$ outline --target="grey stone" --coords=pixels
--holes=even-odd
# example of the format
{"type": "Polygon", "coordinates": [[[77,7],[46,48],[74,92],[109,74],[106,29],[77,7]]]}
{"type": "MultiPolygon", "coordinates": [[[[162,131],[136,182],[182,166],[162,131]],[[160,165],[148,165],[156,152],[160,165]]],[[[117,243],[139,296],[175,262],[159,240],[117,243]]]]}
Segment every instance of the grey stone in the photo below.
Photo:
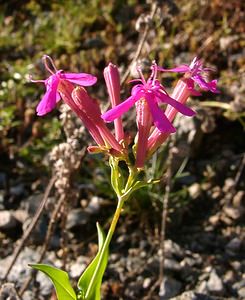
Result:
{"type": "Polygon", "coordinates": [[[34,292],[30,290],[27,290],[23,293],[22,298],[24,300],[31,300],[35,299],[35,293],[34,292]]]}
{"type": "Polygon", "coordinates": [[[184,258],[185,254],[185,251],[176,243],[171,240],[166,240],[164,245],[165,249],[166,257],[170,257],[174,256],[178,258],[184,258]]]}
{"type": "Polygon", "coordinates": [[[20,184],[16,185],[10,188],[10,193],[12,196],[19,197],[20,197],[26,194],[25,188],[23,184],[20,184]]]}
{"type": "Polygon", "coordinates": [[[233,254],[239,252],[241,248],[242,242],[238,237],[234,238],[226,244],[225,251],[229,254],[233,254]]]}
{"type": "Polygon", "coordinates": [[[165,277],[162,282],[160,288],[159,297],[160,295],[160,300],[167,300],[171,298],[172,297],[176,296],[180,292],[182,285],[181,283],[173,278],[169,277],[165,277]]]}
{"type": "Polygon", "coordinates": [[[242,280],[233,284],[232,287],[233,289],[238,290],[242,288],[245,288],[245,279],[242,280]]]}
{"type": "Polygon", "coordinates": [[[3,210],[5,211],[0,211],[0,230],[8,230],[16,228],[16,227],[18,224],[18,222],[11,211],[3,210]]]}
{"type": "Polygon", "coordinates": [[[176,297],[169,299],[170,300],[214,300],[214,298],[212,298],[209,296],[202,294],[191,291],[188,291],[176,297]]]}
{"type": "MultiPolygon", "coordinates": [[[[33,263],[38,260],[38,252],[26,247],[20,254],[18,258],[8,276],[8,280],[15,283],[22,284],[30,273],[31,268],[27,266],[29,263],[33,263]]],[[[0,278],[3,278],[4,275],[12,257],[11,255],[5,258],[0,260],[0,267],[1,265],[0,272],[0,278]]]]}
{"type": "Polygon", "coordinates": [[[152,279],[150,278],[145,278],[143,282],[143,288],[145,289],[149,289],[152,282],[152,279]]]}
{"type": "Polygon", "coordinates": [[[27,211],[30,216],[34,216],[44,196],[44,194],[42,193],[35,193],[21,201],[21,209],[27,211]]]}
{"type": "Polygon", "coordinates": [[[103,201],[103,199],[99,197],[95,196],[93,196],[89,202],[88,206],[86,207],[85,211],[91,214],[98,214],[100,210],[101,206],[101,204],[103,201]]]}
{"type": "Polygon", "coordinates": [[[76,262],[71,264],[69,273],[71,278],[76,279],[80,277],[83,272],[86,268],[88,264],[87,258],[83,256],[79,256],[76,260],[76,262]]]}
{"type": "Polygon", "coordinates": [[[37,272],[37,276],[36,279],[37,281],[40,285],[40,294],[44,296],[47,296],[51,294],[52,293],[53,285],[50,279],[45,274],[41,272],[37,272]]]}
{"type": "Polygon", "coordinates": [[[89,217],[88,213],[84,212],[82,209],[78,208],[79,209],[73,209],[69,211],[67,218],[66,228],[69,230],[73,229],[82,225],[84,225],[88,222],[89,218],[89,217]]]}
{"type": "Polygon", "coordinates": [[[245,287],[242,287],[242,288],[238,290],[238,294],[240,298],[241,299],[245,299],[245,287]]]}
{"type": "Polygon", "coordinates": [[[214,270],[212,271],[211,271],[209,279],[207,283],[207,287],[210,292],[219,293],[217,294],[222,294],[224,292],[224,288],[223,283],[221,279],[217,274],[215,270],[214,270]]]}
{"type": "Polygon", "coordinates": [[[238,220],[241,216],[242,214],[241,210],[238,209],[230,206],[228,207],[224,207],[224,211],[227,216],[234,220],[238,220]]]}
{"type": "Polygon", "coordinates": [[[164,262],[164,270],[166,271],[175,272],[179,272],[181,270],[181,266],[176,260],[172,259],[166,258],[164,262]]]}
{"type": "Polygon", "coordinates": [[[188,191],[192,199],[197,199],[201,194],[201,188],[200,184],[196,183],[192,184],[188,189],[188,191]]]}
{"type": "Polygon", "coordinates": [[[0,300],[20,300],[20,299],[16,291],[14,284],[10,283],[6,283],[4,284],[3,284],[0,290],[0,300]]]}

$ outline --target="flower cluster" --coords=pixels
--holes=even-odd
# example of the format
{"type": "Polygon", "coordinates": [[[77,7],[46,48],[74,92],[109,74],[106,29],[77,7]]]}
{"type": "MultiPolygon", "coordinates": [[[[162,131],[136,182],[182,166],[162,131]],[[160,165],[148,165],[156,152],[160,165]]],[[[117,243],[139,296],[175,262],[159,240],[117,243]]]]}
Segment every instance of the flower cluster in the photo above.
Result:
{"type": "Polygon", "coordinates": [[[211,69],[203,67],[202,63],[199,59],[194,58],[190,65],[184,65],[171,69],[165,69],[158,66],[154,61],[151,67],[151,74],[147,80],[144,77],[140,66],[136,67],[140,78],[130,81],[138,83],[132,87],[131,94],[126,100],[121,102],[120,97],[120,80],[118,68],[114,65],[110,63],[104,70],[104,76],[112,108],[102,115],[100,109],[98,102],[89,95],[84,87],[94,85],[97,80],[95,76],[84,73],[66,73],[61,70],[56,69],[50,57],[44,56],[43,60],[47,70],[52,74],[45,80],[33,81],[36,82],[43,82],[46,87],[46,92],[37,107],[37,114],[41,116],[49,112],[55,107],[57,102],[62,98],[78,116],[83,122],[86,127],[97,144],[88,148],[89,152],[106,152],[113,156],[129,161],[127,158],[127,136],[124,132],[121,116],[135,105],[136,109],[136,120],[138,131],[135,140],[135,167],[138,169],[144,168],[145,162],[152,154],[166,139],[170,134],[176,131],[172,123],[175,116],[178,112],[189,117],[193,116],[196,113],[185,104],[190,95],[199,95],[201,90],[218,93],[217,84],[217,80],[207,81],[206,76],[211,69]],[[171,95],[168,94],[166,90],[157,77],[159,71],[162,72],[173,72],[184,73],[184,75],[177,83],[171,95]],[[111,122],[114,121],[115,135],[108,129],[105,122],[111,122]]]}

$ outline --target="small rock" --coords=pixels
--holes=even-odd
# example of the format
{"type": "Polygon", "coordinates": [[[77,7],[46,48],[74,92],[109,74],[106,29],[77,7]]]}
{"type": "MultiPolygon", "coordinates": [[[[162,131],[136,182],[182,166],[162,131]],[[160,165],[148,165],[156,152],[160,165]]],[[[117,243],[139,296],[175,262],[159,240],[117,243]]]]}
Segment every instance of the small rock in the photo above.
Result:
{"type": "Polygon", "coordinates": [[[86,268],[87,266],[87,262],[86,264],[87,258],[83,256],[79,256],[76,261],[76,262],[71,264],[69,275],[70,273],[71,278],[76,279],[78,279],[86,268]]]}
{"type": "Polygon", "coordinates": [[[160,300],[167,300],[171,298],[172,297],[176,296],[180,292],[182,285],[180,282],[170,277],[165,277],[162,282],[160,288],[159,297],[160,295],[160,300]]]}
{"type": "Polygon", "coordinates": [[[242,288],[238,290],[238,294],[240,298],[241,299],[245,299],[245,287],[242,287],[242,288]]]}
{"type": "Polygon", "coordinates": [[[224,192],[226,193],[232,190],[234,186],[234,179],[230,178],[227,178],[225,181],[223,189],[224,192]]]}
{"type": "Polygon", "coordinates": [[[149,289],[150,286],[152,282],[151,278],[145,278],[143,282],[143,288],[145,289],[149,289]]]}
{"type": "Polygon", "coordinates": [[[188,291],[176,297],[169,299],[172,300],[214,300],[214,299],[206,295],[198,293],[192,291],[188,291]]]}
{"type": "Polygon", "coordinates": [[[42,193],[35,193],[21,201],[21,209],[27,211],[30,216],[34,216],[37,211],[40,204],[44,196],[44,194],[42,193]]]}
{"type": "Polygon", "coordinates": [[[213,226],[217,226],[219,223],[220,219],[220,215],[219,214],[215,214],[215,215],[209,217],[209,221],[213,226]]]}
{"type": "Polygon", "coordinates": [[[196,183],[192,184],[188,189],[188,191],[192,199],[197,199],[201,194],[201,188],[200,184],[196,183]]]}
{"type": "Polygon", "coordinates": [[[0,230],[8,230],[16,228],[17,224],[18,226],[18,221],[16,219],[13,215],[12,212],[4,210],[5,211],[0,211],[0,230]]]}
{"type": "Polygon", "coordinates": [[[98,214],[100,210],[101,206],[101,204],[103,201],[103,199],[96,196],[93,196],[90,201],[88,205],[85,210],[87,210],[85,211],[91,214],[98,214]]]}
{"type": "Polygon", "coordinates": [[[79,208],[77,209],[73,209],[69,211],[67,218],[66,228],[69,230],[75,229],[77,227],[84,225],[88,222],[89,218],[89,217],[88,213],[84,211],[79,208]]]}
{"type": "Polygon", "coordinates": [[[239,252],[241,248],[242,242],[237,236],[236,238],[234,238],[230,241],[229,242],[226,246],[225,249],[226,253],[233,255],[234,255],[239,252]]]}
{"type": "Polygon", "coordinates": [[[238,38],[238,35],[233,35],[231,36],[232,35],[228,36],[222,37],[219,39],[219,43],[221,50],[226,50],[229,46],[230,45],[234,43],[234,42],[238,40],[239,36],[238,38]]]}
{"type": "Polygon", "coordinates": [[[185,254],[185,251],[176,243],[171,240],[166,240],[164,245],[165,249],[166,257],[170,257],[174,256],[178,258],[184,258],[185,254]]]}
{"type": "Polygon", "coordinates": [[[241,212],[242,213],[239,209],[229,206],[228,207],[224,207],[224,211],[226,215],[234,220],[238,220],[241,216],[241,212]]]}
{"type": "Polygon", "coordinates": [[[164,269],[165,271],[174,272],[179,272],[181,270],[181,266],[176,260],[167,258],[164,261],[164,269]]]}
{"type": "Polygon", "coordinates": [[[232,287],[233,289],[238,290],[242,288],[245,288],[245,279],[242,280],[233,284],[232,287]]]}
{"type": "Polygon", "coordinates": [[[233,202],[234,207],[239,208],[245,208],[245,192],[243,191],[238,191],[233,198],[232,204],[233,202]]]}
{"type": "Polygon", "coordinates": [[[14,284],[10,283],[6,283],[4,284],[3,284],[0,290],[0,300],[20,300],[20,299],[15,288],[14,284]]]}
{"type": "Polygon", "coordinates": [[[26,210],[19,209],[15,211],[14,210],[13,215],[16,219],[17,220],[21,223],[23,224],[27,219],[29,215],[28,214],[26,210]]]}
{"type": "Polygon", "coordinates": [[[205,293],[205,295],[208,291],[207,285],[207,281],[202,281],[199,285],[197,289],[198,292],[201,293],[205,293]]]}
{"type": "Polygon", "coordinates": [[[225,284],[232,284],[235,280],[235,272],[232,270],[228,270],[225,274],[223,278],[225,284]]]}
{"type": "Polygon", "coordinates": [[[49,295],[52,293],[53,285],[49,278],[43,273],[38,271],[36,279],[37,281],[40,285],[40,294],[47,297],[49,295]]]}
{"type": "Polygon", "coordinates": [[[23,196],[25,193],[25,188],[23,184],[19,184],[10,188],[10,193],[12,196],[19,197],[23,196]]]}
{"type": "Polygon", "coordinates": [[[239,261],[234,261],[230,262],[231,265],[236,272],[242,271],[241,270],[241,262],[239,261]]]}
{"type": "Polygon", "coordinates": [[[210,274],[210,275],[209,279],[207,283],[207,287],[210,292],[221,294],[223,293],[224,289],[223,283],[221,279],[217,274],[215,270],[213,270],[210,274]]]}
{"type": "Polygon", "coordinates": [[[35,299],[35,293],[34,292],[30,290],[27,290],[23,293],[22,298],[24,300],[31,300],[35,299]]]}

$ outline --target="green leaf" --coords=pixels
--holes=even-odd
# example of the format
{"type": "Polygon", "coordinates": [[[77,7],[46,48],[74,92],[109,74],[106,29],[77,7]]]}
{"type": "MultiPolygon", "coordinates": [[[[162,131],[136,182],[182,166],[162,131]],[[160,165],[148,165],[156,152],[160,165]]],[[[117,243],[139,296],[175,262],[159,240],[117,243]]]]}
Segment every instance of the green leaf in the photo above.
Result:
{"type": "Polygon", "coordinates": [[[128,199],[132,194],[134,192],[141,188],[149,186],[153,184],[159,183],[160,181],[160,179],[156,179],[156,180],[153,179],[151,180],[146,181],[148,182],[144,181],[137,181],[131,186],[132,187],[128,189],[124,195],[123,193],[122,197],[126,198],[124,199],[128,199]]]}
{"type": "Polygon", "coordinates": [[[120,195],[120,186],[119,182],[120,176],[121,176],[119,171],[118,162],[111,156],[109,160],[109,162],[111,169],[111,184],[113,188],[117,195],[120,195]]]}
{"type": "Polygon", "coordinates": [[[84,300],[99,300],[101,299],[100,294],[100,289],[103,276],[103,275],[105,271],[108,260],[108,257],[109,251],[107,248],[104,254],[101,266],[97,275],[96,278],[92,291],[88,296],[86,299],[85,296],[91,280],[95,271],[101,255],[102,255],[101,251],[104,243],[105,241],[105,235],[102,229],[98,223],[96,224],[97,225],[98,239],[99,249],[97,254],[93,260],[83,273],[79,279],[78,284],[78,288],[80,289],[79,298],[79,299],[84,300]]]}
{"type": "Polygon", "coordinates": [[[67,272],[64,271],[49,265],[43,264],[28,264],[33,268],[39,270],[46,274],[51,280],[53,283],[55,287],[58,300],[75,300],[77,299],[76,294],[70,283],[69,278],[67,272]]]}

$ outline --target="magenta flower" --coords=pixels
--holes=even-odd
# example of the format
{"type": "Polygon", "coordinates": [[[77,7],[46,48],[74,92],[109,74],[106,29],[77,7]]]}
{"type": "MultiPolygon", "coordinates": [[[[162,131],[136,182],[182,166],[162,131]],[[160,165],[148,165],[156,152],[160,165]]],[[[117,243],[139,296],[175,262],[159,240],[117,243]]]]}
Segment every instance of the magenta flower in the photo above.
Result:
{"type": "MultiPolygon", "coordinates": [[[[107,88],[112,106],[113,107],[121,103],[120,96],[120,77],[119,72],[117,66],[112,64],[113,63],[109,63],[109,64],[104,70],[104,76],[107,88]]],[[[121,118],[117,118],[114,122],[115,132],[116,139],[120,142],[124,138],[124,134],[122,122],[121,118]]]]}
{"type": "Polygon", "coordinates": [[[201,89],[206,91],[210,91],[214,93],[219,93],[219,91],[217,88],[217,80],[213,80],[209,82],[205,80],[206,78],[207,73],[211,71],[213,69],[209,68],[204,68],[201,60],[199,60],[196,56],[188,67],[188,65],[181,65],[175,68],[170,69],[166,69],[159,67],[158,66],[158,70],[166,72],[170,72],[185,73],[185,78],[187,79],[187,83],[189,88],[194,95],[201,95],[194,88],[194,83],[196,83],[201,89]]]}
{"type": "Polygon", "coordinates": [[[84,73],[65,73],[61,70],[57,70],[53,63],[52,59],[48,56],[44,54],[43,59],[46,68],[52,75],[45,80],[32,80],[32,82],[43,82],[46,87],[46,92],[36,108],[37,115],[41,116],[46,114],[51,111],[55,108],[56,104],[61,98],[60,94],[59,85],[62,81],[68,81],[75,84],[82,86],[90,86],[96,83],[97,79],[96,77],[90,74],[84,73]],[[51,64],[53,70],[51,70],[48,64],[51,64]]]}
{"type": "Polygon", "coordinates": [[[162,132],[175,132],[176,130],[159,106],[160,103],[168,104],[174,107],[181,113],[187,116],[192,116],[195,114],[194,111],[175,100],[168,95],[164,88],[156,78],[157,74],[157,65],[154,63],[152,66],[152,73],[148,80],[145,80],[140,68],[137,69],[141,78],[133,81],[137,81],[142,82],[133,87],[131,92],[131,96],[121,103],[108,111],[101,116],[107,123],[113,121],[129,110],[136,102],[142,99],[146,100],[150,110],[152,116],[153,122],[158,129],[162,132]]]}

